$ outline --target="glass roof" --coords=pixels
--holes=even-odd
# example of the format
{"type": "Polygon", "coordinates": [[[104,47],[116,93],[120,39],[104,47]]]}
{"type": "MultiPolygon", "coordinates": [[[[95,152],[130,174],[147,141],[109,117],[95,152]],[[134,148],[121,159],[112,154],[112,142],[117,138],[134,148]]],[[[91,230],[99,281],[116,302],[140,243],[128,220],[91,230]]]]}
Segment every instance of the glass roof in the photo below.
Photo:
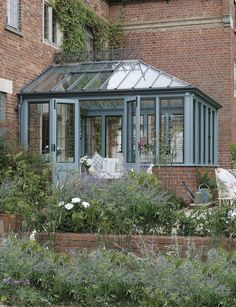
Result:
{"type": "Polygon", "coordinates": [[[135,89],[142,89],[184,87],[190,86],[191,85],[176,78],[141,61],[135,60],[137,61],[118,61],[81,63],[62,66],[52,66],[39,77],[24,89],[21,93],[66,92],[84,92],[101,91],[99,90],[107,91],[135,89]]]}

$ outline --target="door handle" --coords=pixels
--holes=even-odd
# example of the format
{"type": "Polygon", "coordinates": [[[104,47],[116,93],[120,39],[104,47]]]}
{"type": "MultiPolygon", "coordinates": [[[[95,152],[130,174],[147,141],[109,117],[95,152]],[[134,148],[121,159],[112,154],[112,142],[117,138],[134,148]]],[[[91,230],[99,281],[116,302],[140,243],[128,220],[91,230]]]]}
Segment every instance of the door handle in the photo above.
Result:
{"type": "Polygon", "coordinates": [[[51,144],[51,152],[55,152],[56,150],[56,145],[55,144],[51,144]]]}
{"type": "Polygon", "coordinates": [[[139,141],[138,144],[138,149],[141,154],[142,148],[142,147],[139,141]]]}

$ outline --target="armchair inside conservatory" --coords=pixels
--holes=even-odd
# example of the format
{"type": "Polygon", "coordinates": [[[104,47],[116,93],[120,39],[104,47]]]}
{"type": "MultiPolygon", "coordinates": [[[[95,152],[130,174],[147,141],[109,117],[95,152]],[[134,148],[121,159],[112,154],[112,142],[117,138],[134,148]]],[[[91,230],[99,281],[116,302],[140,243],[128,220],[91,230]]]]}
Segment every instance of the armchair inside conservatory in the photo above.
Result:
{"type": "Polygon", "coordinates": [[[116,158],[104,158],[96,152],[95,152],[93,156],[89,159],[86,155],[80,159],[81,167],[81,172],[85,172],[89,175],[97,177],[103,179],[117,179],[121,178],[124,174],[124,157],[122,153],[118,153],[116,158]]]}

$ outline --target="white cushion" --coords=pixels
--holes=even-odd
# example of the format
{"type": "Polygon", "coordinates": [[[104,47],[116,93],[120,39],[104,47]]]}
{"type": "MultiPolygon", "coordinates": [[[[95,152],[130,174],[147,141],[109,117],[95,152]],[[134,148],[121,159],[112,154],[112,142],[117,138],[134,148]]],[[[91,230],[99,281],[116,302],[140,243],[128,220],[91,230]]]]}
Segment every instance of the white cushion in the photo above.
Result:
{"type": "Polygon", "coordinates": [[[117,169],[117,166],[118,160],[113,158],[104,158],[102,164],[102,170],[100,171],[105,172],[106,172],[112,175],[112,174],[116,173],[117,169]]]}
{"type": "Polygon", "coordinates": [[[96,171],[92,158],[91,161],[90,165],[91,165],[88,170],[89,174],[94,175],[97,173],[97,169],[96,171]]]}
{"type": "Polygon", "coordinates": [[[99,155],[96,151],[92,157],[93,164],[95,169],[98,171],[100,171],[102,167],[103,159],[101,155],[99,155]]]}
{"type": "Polygon", "coordinates": [[[118,172],[122,172],[123,174],[124,170],[124,157],[123,153],[117,153],[117,160],[118,158],[117,166],[117,170],[118,172]]]}

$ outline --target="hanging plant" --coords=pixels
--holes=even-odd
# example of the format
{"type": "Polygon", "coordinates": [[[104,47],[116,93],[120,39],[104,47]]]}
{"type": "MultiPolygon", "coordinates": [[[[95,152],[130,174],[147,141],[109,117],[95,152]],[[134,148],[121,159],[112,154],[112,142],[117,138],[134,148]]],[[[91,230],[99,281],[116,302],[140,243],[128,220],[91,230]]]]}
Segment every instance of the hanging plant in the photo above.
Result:
{"type": "Polygon", "coordinates": [[[108,47],[112,47],[116,48],[121,46],[123,36],[122,34],[122,30],[120,26],[104,20],[100,17],[86,5],[85,5],[83,0],[52,0],[51,4],[53,8],[62,32],[64,36],[63,40],[62,49],[66,52],[71,52],[86,51],[86,36],[85,38],[86,28],[90,28],[93,35],[93,39],[94,49],[102,49],[108,47]]]}

